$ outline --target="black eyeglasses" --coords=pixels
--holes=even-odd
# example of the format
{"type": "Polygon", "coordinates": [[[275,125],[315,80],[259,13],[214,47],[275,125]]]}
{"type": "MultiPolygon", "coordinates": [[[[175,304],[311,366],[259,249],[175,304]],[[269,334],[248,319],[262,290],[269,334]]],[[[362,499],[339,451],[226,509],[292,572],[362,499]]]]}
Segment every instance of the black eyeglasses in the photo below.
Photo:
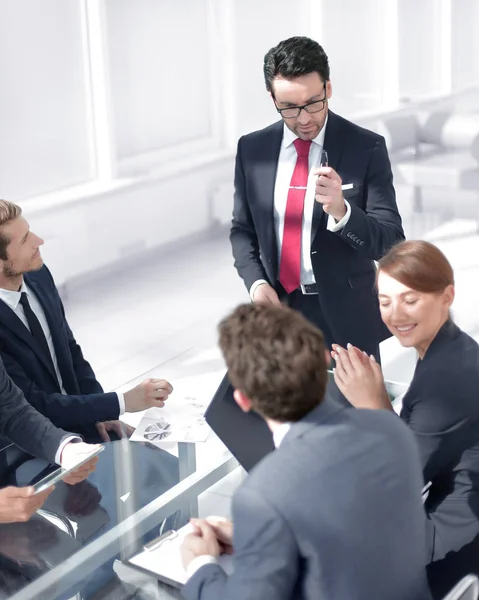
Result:
{"type": "Polygon", "coordinates": [[[274,101],[277,111],[281,114],[282,117],[287,119],[292,118],[296,118],[301,114],[301,110],[305,110],[307,113],[312,114],[322,111],[324,107],[327,102],[326,91],[326,82],[324,88],[325,95],[323,99],[316,101],[310,102],[302,106],[289,107],[285,108],[279,108],[276,103],[275,98],[274,101]]]}

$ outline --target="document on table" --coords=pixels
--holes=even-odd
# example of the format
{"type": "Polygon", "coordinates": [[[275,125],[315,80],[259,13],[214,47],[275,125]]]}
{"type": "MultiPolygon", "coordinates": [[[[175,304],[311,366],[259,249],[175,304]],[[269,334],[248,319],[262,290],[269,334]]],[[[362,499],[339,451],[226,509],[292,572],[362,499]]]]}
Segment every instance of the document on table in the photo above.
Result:
{"type": "Polygon", "coordinates": [[[162,408],[151,408],[145,413],[130,439],[132,441],[149,442],[153,444],[163,442],[204,442],[210,433],[210,429],[203,416],[207,405],[196,398],[189,396],[181,398],[170,398],[162,408]]]}
{"type": "MultiPolygon", "coordinates": [[[[194,530],[193,525],[189,524],[179,530],[168,532],[156,540],[146,545],[143,551],[130,558],[127,562],[137,567],[154,575],[160,580],[176,587],[181,587],[186,583],[187,579],[186,571],[183,566],[180,551],[181,545],[185,536],[194,530]]],[[[218,563],[229,575],[232,571],[232,559],[231,555],[221,555],[218,560],[218,563]]]]}
{"type": "Polygon", "coordinates": [[[174,390],[162,408],[151,408],[144,412],[140,418],[139,414],[133,422],[130,415],[124,420],[137,429],[129,440],[133,441],[148,442],[161,448],[165,448],[165,443],[190,442],[204,442],[211,431],[203,416],[224,374],[224,370],[197,376],[184,378],[174,383],[174,390]]]}

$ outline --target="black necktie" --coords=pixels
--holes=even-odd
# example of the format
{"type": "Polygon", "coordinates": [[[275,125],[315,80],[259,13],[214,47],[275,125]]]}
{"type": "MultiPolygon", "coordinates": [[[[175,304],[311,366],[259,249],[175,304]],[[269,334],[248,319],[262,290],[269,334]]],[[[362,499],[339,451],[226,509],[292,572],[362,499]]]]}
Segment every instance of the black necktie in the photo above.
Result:
{"type": "Polygon", "coordinates": [[[23,307],[25,315],[32,335],[38,343],[46,359],[50,364],[54,371],[53,361],[51,355],[45,335],[40,323],[37,317],[30,306],[26,291],[21,293],[20,303],[23,307]]]}

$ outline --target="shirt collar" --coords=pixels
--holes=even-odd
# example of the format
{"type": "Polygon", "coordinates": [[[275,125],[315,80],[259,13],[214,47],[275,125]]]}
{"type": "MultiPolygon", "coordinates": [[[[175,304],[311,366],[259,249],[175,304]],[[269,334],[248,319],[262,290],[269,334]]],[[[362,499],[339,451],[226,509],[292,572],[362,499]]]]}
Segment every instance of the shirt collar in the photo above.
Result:
{"type": "MultiPolygon", "coordinates": [[[[287,148],[293,144],[296,139],[299,137],[293,132],[284,124],[283,127],[283,138],[282,143],[284,148],[287,148]]],[[[317,136],[312,141],[316,144],[322,148],[324,147],[324,142],[326,129],[328,121],[328,116],[327,114],[325,122],[321,130],[317,136]]]]}
{"type": "Polygon", "coordinates": [[[29,295],[29,291],[24,281],[23,281],[19,291],[8,290],[6,289],[0,288],[0,299],[8,305],[12,310],[16,309],[20,301],[22,291],[28,293],[29,295]]]}
{"type": "Polygon", "coordinates": [[[289,431],[292,425],[293,424],[289,422],[285,422],[278,425],[275,429],[273,433],[273,439],[275,447],[278,448],[286,435],[289,431]]]}

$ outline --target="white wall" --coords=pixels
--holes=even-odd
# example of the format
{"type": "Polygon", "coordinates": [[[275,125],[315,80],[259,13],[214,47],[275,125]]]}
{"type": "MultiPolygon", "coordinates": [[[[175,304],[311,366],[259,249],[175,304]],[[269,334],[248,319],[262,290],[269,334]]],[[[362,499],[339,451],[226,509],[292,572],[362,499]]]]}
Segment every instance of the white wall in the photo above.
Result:
{"type": "Polygon", "coordinates": [[[207,137],[212,134],[214,116],[210,80],[209,26],[208,0],[162,0],[143,0],[137,3],[126,0],[107,0],[106,5],[108,60],[110,67],[111,93],[117,156],[121,159],[183,143],[194,139],[207,137]]]}
{"type": "MultiPolygon", "coordinates": [[[[383,102],[383,60],[387,51],[389,31],[385,25],[388,17],[387,4],[395,4],[388,0],[363,0],[359,3],[355,0],[323,0],[323,30],[322,41],[330,59],[331,77],[333,87],[332,108],[343,114],[349,115],[380,107],[383,102]]],[[[389,63],[387,69],[395,69],[395,64],[389,63]]]]}
{"type": "Polygon", "coordinates": [[[463,89],[479,83],[479,0],[453,0],[451,10],[452,33],[451,46],[451,59],[452,87],[453,91],[459,91],[463,89]]]}
{"type": "Polygon", "coordinates": [[[23,198],[84,182],[95,177],[95,167],[92,155],[86,81],[85,41],[82,20],[82,0],[43,0],[39,2],[28,0],[0,0],[0,197],[23,198]]]}
{"type": "Polygon", "coordinates": [[[446,35],[450,27],[450,10],[448,11],[449,0],[399,0],[398,7],[399,15],[398,19],[399,37],[399,88],[401,97],[414,100],[423,98],[431,95],[449,92],[450,62],[450,41],[446,35]]]}
{"type": "Polygon", "coordinates": [[[283,38],[308,32],[308,3],[297,3],[293,11],[286,0],[265,0],[260,4],[247,0],[164,0],[138,0],[134,4],[125,0],[104,0],[102,40],[107,55],[105,74],[109,88],[109,139],[113,146],[117,181],[112,181],[110,191],[104,181],[84,189],[64,191],[69,201],[64,200],[62,192],[20,201],[33,228],[46,239],[43,255],[60,283],[123,260],[147,249],[187,237],[211,226],[219,216],[224,222],[231,215],[234,150],[240,134],[268,124],[277,117],[264,87],[261,67],[265,52],[283,38]],[[273,13],[274,27],[270,26],[273,13]]]}
{"type": "Polygon", "coordinates": [[[289,0],[238,0],[233,3],[234,40],[232,69],[234,69],[234,81],[236,101],[237,134],[240,135],[265,126],[278,119],[278,115],[266,90],[263,75],[263,62],[265,53],[282,40],[297,35],[307,35],[309,25],[304,10],[308,3],[302,0],[293,3],[289,0]]]}
{"type": "Polygon", "coordinates": [[[19,201],[37,232],[46,238],[45,255],[60,282],[121,261],[143,250],[188,237],[212,225],[216,215],[225,221],[231,209],[231,189],[235,146],[239,135],[271,123],[278,117],[265,90],[262,69],[264,53],[282,39],[294,35],[310,35],[323,44],[330,57],[333,88],[332,109],[354,119],[361,113],[397,107],[400,95],[419,99],[479,81],[478,0],[296,0],[134,0],[0,0],[0,196],[19,201]]]}
{"type": "Polygon", "coordinates": [[[62,284],[71,279],[125,260],[152,248],[173,242],[202,231],[212,226],[215,217],[213,203],[217,188],[222,182],[233,180],[232,156],[175,174],[128,184],[117,190],[98,194],[66,205],[39,210],[27,208],[25,214],[33,230],[44,237],[45,245],[42,250],[45,260],[54,274],[58,284],[62,284]]]}

